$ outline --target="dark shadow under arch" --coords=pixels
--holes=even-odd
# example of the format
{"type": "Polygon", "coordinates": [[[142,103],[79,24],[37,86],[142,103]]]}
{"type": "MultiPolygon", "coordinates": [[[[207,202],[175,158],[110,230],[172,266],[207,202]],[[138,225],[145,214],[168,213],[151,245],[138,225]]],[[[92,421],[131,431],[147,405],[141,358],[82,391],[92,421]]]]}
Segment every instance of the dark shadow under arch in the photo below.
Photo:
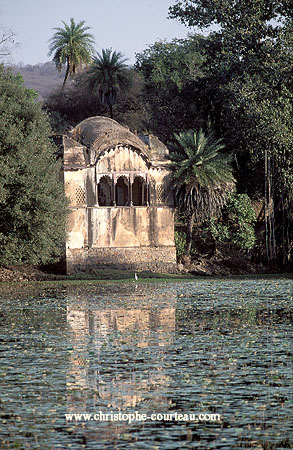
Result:
{"type": "Polygon", "coordinates": [[[112,204],[112,194],[111,196],[112,186],[111,188],[112,182],[109,176],[103,176],[100,180],[98,184],[98,202],[99,206],[111,206],[112,204]]]}
{"type": "Polygon", "coordinates": [[[143,178],[139,176],[136,176],[132,185],[132,196],[133,206],[143,206],[145,203],[145,192],[144,194],[145,188],[145,183],[143,178]]]}
{"type": "Polygon", "coordinates": [[[125,206],[129,205],[129,182],[127,178],[123,176],[120,176],[117,180],[115,188],[116,190],[115,194],[116,201],[116,205],[119,206],[125,206]]]}

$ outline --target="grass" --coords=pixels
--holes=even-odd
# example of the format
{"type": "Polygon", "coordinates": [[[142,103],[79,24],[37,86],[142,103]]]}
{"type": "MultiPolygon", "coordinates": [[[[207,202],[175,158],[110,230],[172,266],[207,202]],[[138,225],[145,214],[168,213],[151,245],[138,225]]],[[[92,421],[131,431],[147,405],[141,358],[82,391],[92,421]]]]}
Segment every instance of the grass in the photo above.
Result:
{"type": "Polygon", "coordinates": [[[245,279],[252,278],[265,279],[286,278],[290,278],[293,276],[287,273],[281,274],[257,274],[235,275],[221,275],[217,276],[213,275],[195,275],[191,273],[185,273],[165,274],[146,271],[137,272],[129,270],[105,269],[97,270],[89,272],[81,272],[70,275],[57,275],[56,280],[51,280],[54,282],[76,282],[76,283],[89,281],[94,282],[112,281],[135,282],[135,273],[137,273],[138,278],[137,282],[168,281],[196,280],[209,278],[218,279],[245,279]]]}
{"type": "MultiPolygon", "coordinates": [[[[142,283],[148,283],[166,281],[178,281],[191,280],[195,279],[195,276],[190,274],[164,274],[149,272],[150,271],[136,272],[139,280],[135,281],[135,272],[133,271],[107,269],[103,270],[99,270],[92,272],[82,272],[70,275],[57,276],[56,280],[49,280],[41,281],[41,283],[47,286],[50,285],[54,286],[59,285],[83,285],[87,283],[93,284],[106,283],[127,283],[133,284],[142,283]]],[[[40,283],[39,281],[34,283],[40,283]]]]}
{"type": "Polygon", "coordinates": [[[56,275],[55,279],[12,281],[0,282],[0,300],[6,298],[11,295],[20,295],[25,297],[27,295],[37,295],[40,290],[47,289],[60,289],[72,286],[76,287],[90,285],[109,284],[121,284],[121,282],[131,284],[152,283],[174,281],[189,281],[196,278],[195,276],[190,274],[164,274],[154,273],[147,271],[141,272],[137,272],[138,278],[136,282],[134,276],[135,272],[133,271],[107,269],[103,270],[98,270],[90,272],[81,272],[71,275],[56,275]]]}
{"type": "Polygon", "coordinates": [[[136,272],[139,280],[144,279],[158,279],[163,280],[186,279],[193,279],[195,275],[187,274],[164,274],[147,271],[138,272],[127,270],[102,269],[89,272],[82,272],[71,275],[64,276],[59,278],[70,280],[128,280],[133,281],[136,272]]]}

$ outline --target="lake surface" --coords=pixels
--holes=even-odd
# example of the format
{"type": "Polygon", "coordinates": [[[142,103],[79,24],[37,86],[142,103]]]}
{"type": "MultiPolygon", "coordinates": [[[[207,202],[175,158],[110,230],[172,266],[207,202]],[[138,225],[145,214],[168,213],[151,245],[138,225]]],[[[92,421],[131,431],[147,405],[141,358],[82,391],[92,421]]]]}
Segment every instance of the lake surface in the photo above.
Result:
{"type": "Polygon", "coordinates": [[[292,436],[292,307],[290,295],[292,283],[289,279],[231,279],[227,278],[174,282],[104,284],[86,283],[82,286],[66,285],[59,287],[29,287],[0,294],[0,448],[46,449],[223,449],[252,448],[269,450],[291,448],[292,436]],[[89,416],[74,417],[74,414],[93,414],[89,416]],[[130,420],[132,414],[141,420],[130,420]]]}

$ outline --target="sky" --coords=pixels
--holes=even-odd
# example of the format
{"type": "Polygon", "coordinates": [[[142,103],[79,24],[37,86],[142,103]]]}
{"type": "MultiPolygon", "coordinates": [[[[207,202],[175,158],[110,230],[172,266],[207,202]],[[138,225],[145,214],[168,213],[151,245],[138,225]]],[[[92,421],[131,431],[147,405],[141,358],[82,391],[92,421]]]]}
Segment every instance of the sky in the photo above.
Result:
{"type": "Polygon", "coordinates": [[[62,27],[62,20],[69,24],[71,16],[78,22],[85,19],[85,25],[92,27],[90,31],[95,37],[97,51],[107,48],[122,52],[128,59],[128,64],[135,64],[135,53],[139,53],[158,40],[166,39],[168,42],[174,38],[184,38],[191,30],[174,20],[168,19],[168,8],[174,4],[176,0],[0,0],[0,25],[13,30],[16,35],[15,39],[20,45],[13,50],[11,63],[16,64],[20,63],[33,65],[46,62],[51,59],[48,55],[48,41],[54,33],[53,27],[62,27]]]}

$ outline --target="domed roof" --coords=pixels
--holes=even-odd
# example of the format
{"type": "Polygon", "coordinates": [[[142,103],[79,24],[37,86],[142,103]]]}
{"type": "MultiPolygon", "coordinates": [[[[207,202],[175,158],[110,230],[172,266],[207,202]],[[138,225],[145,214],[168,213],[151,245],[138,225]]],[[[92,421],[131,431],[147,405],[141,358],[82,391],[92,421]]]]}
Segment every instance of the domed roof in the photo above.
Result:
{"type": "Polygon", "coordinates": [[[118,123],[114,120],[103,116],[94,116],[84,120],[71,130],[70,136],[88,148],[94,151],[96,156],[108,149],[120,145],[129,145],[137,149],[147,157],[148,157],[148,148],[140,138],[118,123]]]}

